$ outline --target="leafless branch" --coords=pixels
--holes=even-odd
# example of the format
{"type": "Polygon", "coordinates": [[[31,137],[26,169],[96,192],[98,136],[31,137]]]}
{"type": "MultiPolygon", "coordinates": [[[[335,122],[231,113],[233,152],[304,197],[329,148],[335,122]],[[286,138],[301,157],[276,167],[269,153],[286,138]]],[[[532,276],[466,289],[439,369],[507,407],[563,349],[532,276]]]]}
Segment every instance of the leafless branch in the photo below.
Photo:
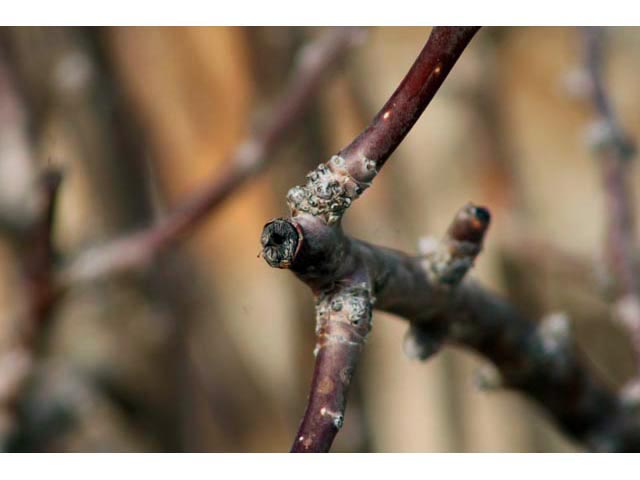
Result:
{"type": "Polygon", "coordinates": [[[55,257],[52,239],[56,201],[62,176],[58,170],[49,169],[41,174],[36,192],[40,197],[40,213],[23,237],[18,253],[22,269],[25,293],[26,305],[17,317],[15,336],[11,347],[0,356],[0,449],[4,446],[14,427],[15,408],[25,385],[31,375],[41,340],[47,329],[51,311],[55,303],[56,295],[51,276],[55,257]]]}
{"type": "Polygon", "coordinates": [[[369,185],[384,163],[421,114],[477,30],[465,27],[435,27],[426,45],[404,80],[367,129],[351,144],[307,176],[307,185],[292,188],[287,196],[291,217],[272,221],[265,225],[261,239],[264,259],[272,266],[289,269],[310,287],[316,298],[317,335],[316,362],[307,408],[292,448],[293,452],[327,452],[344,419],[344,409],[350,380],[371,325],[371,312],[374,307],[403,317],[411,323],[404,350],[413,357],[428,358],[446,342],[473,349],[493,362],[499,372],[502,386],[519,390],[538,402],[566,433],[596,450],[639,450],[640,446],[640,421],[633,410],[624,405],[585,367],[572,343],[567,320],[554,315],[538,326],[524,317],[508,303],[471,280],[462,280],[480,250],[490,219],[489,210],[469,204],[458,213],[443,240],[424,242],[421,255],[415,257],[347,237],[341,227],[341,218],[348,207],[369,185]]]}
{"type": "Polygon", "coordinates": [[[630,332],[633,346],[636,353],[637,371],[640,376],[640,281],[635,251],[637,247],[633,206],[633,193],[629,182],[635,148],[620,126],[604,84],[603,73],[603,63],[605,58],[603,31],[601,27],[589,27],[584,29],[585,49],[585,62],[590,81],[591,101],[598,117],[591,129],[591,140],[601,168],[607,215],[607,240],[605,249],[610,271],[614,278],[618,299],[616,312],[623,323],[630,332]]]}
{"type": "Polygon", "coordinates": [[[7,339],[7,348],[0,352],[0,450],[4,447],[15,425],[15,410],[24,387],[32,371],[39,341],[46,326],[50,311],[55,299],[51,276],[54,258],[52,235],[56,200],[61,178],[60,172],[53,168],[48,168],[39,173],[31,149],[27,126],[27,117],[22,98],[4,58],[0,55],[0,153],[3,172],[12,174],[2,176],[3,183],[0,201],[1,233],[14,252],[21,271],[24,302],[17,309],[12,330],[7,339]]]}
{"type": "Polygon", "coordinates": [[[361,242],[353,241],[344,235],[340,223],[342,216],[351,203],[361,195],[422,113],[477,30],[477,27],[436,27],[408,74],[365,131],[337,155],[308,175],[306,185],[293,188],[286,194],[292,217],[273,221],[266,225],[261,238],[264,258],[271,266],[290,269],[311,288],[316,296],[317,332],[318,338],[316,363],[308,406],[291,451],[327,451],[343,421],[345,403],[350,380],[371,325],[371,312],[374,302],[378,308],[387,301],[391,304],[402,296],[399,288],[425,287],[424,282],[413,284],[415,266],[399,259],[396,252],[377,249],[361,242]],[[396,285],[386,281],[396,274],[412,284],[396,285]]]}
{"type": "Polygon", "coordinates": [[[302,118],[326,74],[346,52],[362,38],[363,30],[356,28],[335,28],[329,30],[323,37],[303,49],[287,85],[264,126],[241,143],[228,160],[224,171],[220,172],[199,191],[193,194],[164,218],[145,230],[123,236],[108,243],[88,250],[77,257],[61,272],[58,278],[61,288],[116,273],[145,266],[161,251],[181,240],[213,210],[248,180],[263,170],[273,158],[273,153],[288,133],[302,118]]]}

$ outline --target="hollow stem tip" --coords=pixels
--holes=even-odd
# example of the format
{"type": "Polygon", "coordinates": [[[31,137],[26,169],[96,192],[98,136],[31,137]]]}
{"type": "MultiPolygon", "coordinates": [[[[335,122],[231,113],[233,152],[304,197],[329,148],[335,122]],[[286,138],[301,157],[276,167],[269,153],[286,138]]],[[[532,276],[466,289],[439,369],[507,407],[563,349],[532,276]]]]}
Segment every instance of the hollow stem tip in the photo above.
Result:
{"type": "Polygon", "coordinates": [[[271,267],[280,268],[288,268],[291,264],[297,252],[302,236],[302,234],[292,223],[285,219],[275,219],[265,225],[261,237],[262,251],[262,255],[265,260],[271,267]]]}

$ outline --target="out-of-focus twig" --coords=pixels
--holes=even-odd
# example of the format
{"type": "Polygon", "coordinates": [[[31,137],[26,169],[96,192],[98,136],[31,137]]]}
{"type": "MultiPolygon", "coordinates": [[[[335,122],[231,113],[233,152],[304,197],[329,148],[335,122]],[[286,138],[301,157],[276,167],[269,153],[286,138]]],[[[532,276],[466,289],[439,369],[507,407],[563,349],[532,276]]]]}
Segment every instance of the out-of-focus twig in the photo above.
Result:
{"type": "Polygon", "coordinates": [[[52,240],[56,200],[62,176],[58,170],[48,169],[41,174],[36,193],[40,198],[40,213],[24,235],[23,242],[17,252],[22,269],[25,297],[25,305],[16,318],[15,333],[11,347],[0,355],[0,449],[4,448],[9,437],[13,433],[15,412],[22,392],[32,372],[40,345],[40,341],[47,330],[51,312],[57,298],[55,289],[52,282],[52,275],[55,256],[52,240]]]}
{"type": "Polygon", "coordinates": [[[637,375],[640,376],[640,280],[636,255],[637,244],[630,173],[635,147],[621,129],[603,80],[603,65],[605,57],[603,31],[601,27],[586,27],[584,31],[585,55],[585,64],[588,75],[592,103],[598,118],[591,128],[591,141],[601,167],[606,206],[607,222],[607,236],[605,250],[609,269],[614,281],[617,298],[616,305],[616,314],[630,333],[632,342],[636,355],[637,375]]]}
{"type": "Polygon", "coordinates": [[[62,172],[54,168],[48,168],[41,175],[39,183],[39,192],[41,196],[41,212],[30,230],[23,262],[24,275],[26,282],[28,302],[27,314],[34,328],[39,328],[48,317],[56,297],[52,276],[55,258],[53,242],[53,232],[56,204],[59,189],[62,179],[62,172]]]}
{"type": "Polygon", "coordinates": [[[23,294],[15,297],[23,298],[23,302],[16,302],[13,327],[6,340],[7,347],[0,353],[0,449],[4,448],[15,425],[17,404],[24,387],[32,371],[41,333],[46,325],[55,297],[51,274],[53,270],[54,254],[52,235],[56,200],[61,178],[60,172],[53,168],[47,168],[39,174],[32,154],[24,104],[4,58],[0,58],[0,152],[3,168],[16,178],[4,177],[0,199],[0,206],[3,228],[0,232],[11,247],[21,271],[23,294]]]}
{"type": "Polygon", "coordinates": [[[220,172],[198,192],[193,194],[164,218],[145,230],[123,236],[108,243],[88,250],[74,259],[58,274],[58,285],[63,289],[72,285],[116,273],[145,266],[161,251],[183,238],[217,206],[239,187],[266,167],[273,156],[274,151],[282,142],[286,135],[301,119],[327,72],[345,52],[362,38],[363,32],[360,28],[336,28],[330,30],[321,38],[305,47],[301,52],[296,66],[287,85],[264,126],[241,143],[228,160],[224,171],[220,172]]]}

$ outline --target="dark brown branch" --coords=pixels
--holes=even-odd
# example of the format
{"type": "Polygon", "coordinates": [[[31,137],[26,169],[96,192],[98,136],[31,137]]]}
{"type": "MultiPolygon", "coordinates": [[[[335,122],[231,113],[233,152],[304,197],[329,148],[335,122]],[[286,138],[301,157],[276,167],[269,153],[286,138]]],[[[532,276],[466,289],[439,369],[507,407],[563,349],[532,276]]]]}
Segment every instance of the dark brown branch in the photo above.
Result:
{"type": "Polygon", "coordinates": [[[55,300],[55,290],[52,277],[55,258],[53,243],[53,229],[58,192],[62,178],[62,173],[55,169],[49,169],[40,176],[40,190],[42,198],[41,217],[34,223],[28,239],[28,248],[25,255],[24,268],[29,300],[28,315],[38,328],[49,316],[50,310],[55,300]]]}
{"type": "MultiPolygon", "coordinates": [[[[421,115],[455,64],[457,60],[480,27],[435,27],[422,51],[401,83],[367,128],[350,144],[338,154],[349,163],[360,163],[364,166],[367,160],[373,163],[378,171],[401,142],[421,115]]],[[[371,176],[366,172],[360,172],[364,179],[371,176]]],[[[350,172],[356,176],[359,172],[349,168],[350,172]]]]}
{"type": "Polygon", "coordinates": [[[316,308],[316,323],[317,343],[315,351],[316,359],[309,400],[304,416],[292,448],[293,452],[323,452],[328,451],[336,434],[343,424],[347,393],[363,346],[371,327],[371,318],[373,299],[368,278],[358,278],[359,274],[366,275],[366,272],[354,272],[353,277],[345,280],[332,291],[323,292],[318,298],[316,308]]]}
{"type": "MultiPolygon", "coordinates": [[[[480,251],[483,234],[488,224],[488,215],[485,209],[468,205],[457,216],[447,236],[438,248],[420,257],[410,258],[399,252],[377,247],[346,237],[342,239],[344,248],[327,252],[327,256],[335,256],[327,263],[339,266],[332,287],[323,288],[317,296],[316,315],[316,331],[318,339],[316,350],[316,362],[308,405],[292,449],[295,452],[317,452],[328,451],[335,436],[343,421],[347,391],[361,351],[371,327],[371,310],[375,302],[376,308],[390,311],[416,320],[412,324],[420,334],[413,337],[414,342],[421,351],[440,340],[438,326],[432,329],[428,339],[423,336],[424,330],[421,320],[427,311],[433,308],[433,303],[425,308],[425,304],[408,305],[406,298],[426,298],[433,301],[438,291],[448,291],[457,284],[472,264],[475,256],[480,251]],[[433,295],[424,294],[433,290],[433,295]]],[[[299,253],[290,268],[301,276],[310,269],[303,253],[299,253]]],[[[304,230],[312,234],[305,240],[314,244],[313,229],[308,226],[304,230]]]]}
{"type": "Polygon", "coordinates": [[[623,323],[630,332],[633,346],[636,353],[637,371],[640,376],[640,280],[635,251],[637,247],[633,206],[634,202],[630,181],[632,161],[635,151],[634,146],[621,129],[606,91],[603,78],[603,63],[604,57],[603,32],[601,27],[589,27],[584,30],[585,39],[586,67],[590,80],[592,103],[598,117],[592,128],[593,145],[601,167],[607,214],[607,238],[605,251],[610,271],[614,278],[616,291],[619,298],[617,312],[623,323]]]}
{"type": "Polygon", "coordinates": [[[419,80],[405,80],[394,94],[397,103],[389,102],[366,131],[340,153],[308,175],[306,185],[292,188],[287,196],[292,218],[275,220],[266,225],[261,239],[265,259],[271,266],[290,269],[311,288],[317,300],[317,357],[308,405],[292,448],[292,452],[313,452],[328,451],[344,417],[345,402],[351,376],[370,327],[370,312],[372,307],[404,317],[411,323],[404,349],[414,357],[427,358],[446,342],[470,348],[491,360],[498,370],[501,385],[521,391],[540,404],[564,432],[595,450],[640,451],[640,420],[633,409],[624,404],[585,367],[572,344],[568,323],[564,317],[552,316],[538,327],[505,301],[471,280],[461,281],[479,252],[490,218],[487,209],[468,205],[459,212],[443,241],[427,242],[421,256],[411,256],[350,238],[343,233],[340,220],[345,211],[370,183],[374,176],[417,118],[416,105],[422,110],[442,81],[435,73],[448,72],[476,30],[436,27],[408,77],[414,79],[420,77],[425,84],[420,89],[419,80]],[[407,122],[389,123],[388,119],[401,117],[407,122]],[[415,95],[402,95],[402,88],[409,88],[415,95]],[[417,96],[425,92],[427,100],[416,101],[417,96]],[[447,60],[447,67],[432,59],[447,60]],[[386,124],[391,131],[383,133],[386,124]]]}
{"type": "Polygon", "coordinates": [[[21,262],[25,293],[26,305],[17,318],[15,337],[10,348],[0,356],[0,386],[0,417],[4,416],[5,425],[0,425],[0,449],[3,449],[14,426],[15,409],[25,386],[32,372],[41,341],[47,330],[52,309],[57,298],[52,278],[55,255],[53,244],[53,229],[58,192],[62,178],[60,171],[52,168],[42,173],[37,186],[37,193],[39,197],[39,214],[22,238],[18,253],[21,262]]]}
{"type": "Polygon", "coordinates": [[[58,275],[61,288],[80,282],[87,281],[112,274],[145,266],[161,251],[181,240],[212,211],[248,180],[263,170],[272,158],[275,150],[282,142],[286,135],[301,119],[329,69],[362,37],[363,31],[357,28],[335,28],[330,30],[321,38],[303,49],[286,88],[263,128],[248,137],[235,151],[228,160],[224,171],[220,172],[198,192],[193,194],[158,223],[145,230],[122,237],[104,245],[89,250],[78,256],[58,275]]]}
{"type": "MultiPolygon", "coordinates": [[[[264,259],[273,267],[289,268],[310,287],[316,296],[317,337],[316,362],[308,405],[292,448],[292,452],[315,452],[328,451],[343,421],[346,398],[351,378],[369,330],[372,307],[383,308],[402,303],[403,295],[422,294],[429,285],[420,264],[407,262],[396,252],[378,249],[362,242],[353,241],[344,235],[340,225],[342,216],[351,203],[363,193],[388,158],[418,119],[479,27],[435,27],[422,51],[403,81],[366,130],[337,155],[308,175],[306,185],[292,188],[286,195],[292,218],[275,220],[266,225],[261,238],[264,259]],[[417,275],[425,278],[421,284],[413,282],[417,275]]],[[[454,285],[468,268],[479,247],[462,252],[448,247],[438,252],[451,261],[439,274],[454,285]]],[[[462,223],[465,227],[450,234],[476,240],[474,227],[484,222],[480,218],[485,211],[470,207],[469,214],[462,223]]],[[[401,313],[412,318],[417,312],[410,309],[401,313]]]]}

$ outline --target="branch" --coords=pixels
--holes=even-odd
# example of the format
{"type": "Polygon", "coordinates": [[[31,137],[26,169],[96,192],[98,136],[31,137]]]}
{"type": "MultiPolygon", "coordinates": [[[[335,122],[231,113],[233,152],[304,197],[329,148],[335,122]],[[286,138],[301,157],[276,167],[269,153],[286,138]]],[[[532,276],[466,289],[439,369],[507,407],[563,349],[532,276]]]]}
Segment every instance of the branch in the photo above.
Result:
{"type": "Polygon", "coordinates": [[[636,355],[636,373],[640,376],[640,281],[637,262],[635,257],[636,239],[633,205],[633,197],[630,182],[630,171],[635,150],[634,146],[620,127],[603,82],[603,33],[601,27],[587,27],[584,32],[586,56],[586,69],[589,75],[592,96],[591,100],[598,117],[592,128],[592,140],[595,153],[601,166],[607,216],[607,240],[605,250],[610,270],[615,279],[617,293],[620,297],[617,303],[617,313],[625,327],[629,330],[636,355]]]}
{"type": "Polygon", "coordinates": [[[322,37],[302,50],[284,92],[270,116],[267,124],[242,142],[227,161],[224,171],[220,172],[198,192],[193,194],[158,223],[142,231],[126,235],[107,244],[90,249],[73,260],[58,276],[58,283],[62,289],[78,283],[145,266],[162,251],[183,239],[210,213],[242,185],[263,170],[272,160],[275,149],[281,145],[288,132],[300,121],[320,86],[321,81],[342,56],[361,39],[363,31],[357,28],[332,28],[322,37]]]}
{"type": "Polygon", "coordinates": [[[34,324],[42,324],[48,317],[55,300],[55,290],[53,284],[52,271],[55,258],[53,243],[53,230],[56,204],[59,189],[62,179],[62,172],[56,169],[50,168],[42,173],[39,186],[42,199],[41,214],[31,229],[28,249],[24,262],[24,267],[28,293],[30,299],[29,310],[29,316],[34,324]]]}
{"type": "MultiPolygon", "coordinates": [[[[404,261],[397,252],[379,249],[345,236],[340,225],[342,216],[351,203],[361,195],[425,109],[479,27],[435,27],[422,51],[402,82],[365,131],[337,155],[308,175],[306,185],[292,188],[286,195],[292,218],[274,220],[265,226],[261,239],[264,259],[273,267],[289,268],[312,289],[317,299],[316,312],[318,341],[316,362],[308,405],[292,448],[292,452],[313,452],[328,451],[338,430],[342,426],[347,393],[353,373],[371,325],[371,312],[374,302],[379,309],[402,301],[402,296],[429,286],[423,281],[414,283],[418,271],[422,272],[421,267],[404,261]]],[[[457,274],[450,272],[452,282],[457,274]]]]}
{"type": "Polygon", "coordinates": [[[424,109],[477,29],[435,26],[425,47],[402,83],[368,128],[352,144],[308,175],[306,185],[292,188],[287,195],[291,218],[273,220],[266,225],[261,238],[264,259],[272,266],[289,269],[312,289],[317,301],[317,357],[307,408],[292,448],[293,452],[327,452],[343,421],[346,397],[351,377],[371,324],[372,307],[404,317],[411,323],[404,349],[411,356],[424,359],[435,353],[446,342],[472,349],[492,361],[498,371],[502,386],[519,390],[538,402],[567,434],[596,450],[640,451],[640,420],[635,412],[624,404],[585,368],[571,340],[567,320],[560,316],[552,316],[538,327],[505,301],[473,281],[463,279],[480,250],[491,218],[487,209],[469,204],[458,213],[443,240],[425,242],[421,256],[412,256],[350,238],[343,233],[340,220],[347,208],[365,189],[424,109]]]}
{"type": "Polygon", "coordinates": [[[14,427],[15,411],[24,388],[33,370],[38,350],[42,339],[48,328],[51,311],[57,299],[56,293],[52,281],[52,273],[55,256],[52,240],[56,201],[62,176],[58,170],[48,169],[42,173],[39,180],[37,193],[40,197],[40,207],[38,215],[24,236],[19,254],[22,265],[23,280],[25,289],[26,307],[18,317],[16,336],[9,349],[0,356],[0,450],[4,447],[14,427]]]}

